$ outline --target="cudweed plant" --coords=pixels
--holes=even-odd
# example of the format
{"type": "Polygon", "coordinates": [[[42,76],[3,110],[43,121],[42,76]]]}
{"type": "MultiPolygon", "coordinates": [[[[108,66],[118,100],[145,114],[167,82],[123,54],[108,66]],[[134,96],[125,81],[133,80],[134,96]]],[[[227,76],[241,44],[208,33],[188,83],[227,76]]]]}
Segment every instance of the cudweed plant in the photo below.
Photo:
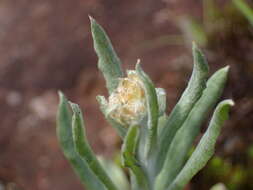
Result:
{"type": "Polygon", "coordinates": [[[87,189],[94,190],[182,190],[195,174],[204,167],[214,153],[215,144],[223,124],[228,118],[229,109],[233,104],[233,100],[224,100],[217,105],[210,122],[208,128],[188,160],[188,153],[195,138],[199,135],[201,125],[205,120],[210,110],[213,109],[221,95],[226,81],[229,67],[222,68],[216,72],[208,79],[208,64],[200,49],[193,42],[193,71],[187,87],[172,111],[167,116],[166,109],[166,94],[164,89],[155,87],[151,79],[142,69],[138,60],[134,70],[123,72],[121,62],[113,48],[111,43],[103,28],[91,17],[91,29],[94,42],[94,47],[99,59],[98,66],[104,77],[109,94],[107,99],[103,96],[97,97],[102,112],[107,120],[117,132],[122,139],[121,160],[122,166],[128,168],[129,172],[130,184],[122,171],[112,163],[106,164],[96,157],[87,140],[82,112],[77,104],[72,103],[60,92],[60,100],[57,118],[57,135],[64,154],[87,189]]]}

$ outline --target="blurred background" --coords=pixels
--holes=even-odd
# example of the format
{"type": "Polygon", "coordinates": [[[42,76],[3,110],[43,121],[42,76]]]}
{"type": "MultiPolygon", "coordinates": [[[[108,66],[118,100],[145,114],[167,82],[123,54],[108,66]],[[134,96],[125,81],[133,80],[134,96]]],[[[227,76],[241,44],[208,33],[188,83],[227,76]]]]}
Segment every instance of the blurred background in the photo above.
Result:
{"type": "Polygon", "coordinates": [[[119,149],[120,141],[111,127],[107,124],[99,110],[95,97],[97,94],[107,95],[104,81],[97,68],[97,58],[94,51],[90,32],[88,15],[92,15],[106,30],[124,64],[124,68],[133,69],[137,59],[141,58],[143,68],[151,77],[157,86],[167,89],[168,111],[173,107],[187,83],[192,69],[191,41],[196,41],[205,53],[209,61],[211,73],[227,64],[231,66],[228,84],[222,98],[233,98],[236,104],[231,113],[231,118],[224,127],[217,145],[216,154],[208,164],[192,181],[186,188],[190,190],[196,189],[207,190],[215,184],[221,182],[225,184],[229,190],[248,190],[253,189],[253,56],[253,1],[183,0],[72,0],[0,0],[0,130],[0,190],[67,190],[72,189],[79,190],[83,189],[60,150],[57,141],[55,133],[55,118],[58,101],[57,90],[61,90],[73,101],[81,105],[83,110],[88,133],[88,137],[97,154],[113,159],[119,149]]]}

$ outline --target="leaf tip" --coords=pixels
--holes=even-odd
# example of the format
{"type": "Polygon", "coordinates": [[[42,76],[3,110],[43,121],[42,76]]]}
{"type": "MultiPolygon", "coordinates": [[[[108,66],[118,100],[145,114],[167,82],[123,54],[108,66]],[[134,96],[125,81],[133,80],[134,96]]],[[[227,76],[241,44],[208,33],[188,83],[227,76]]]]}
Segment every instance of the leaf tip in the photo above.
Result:
{"type": "Polygon", "coordinates": [[[224,67],[217,71],[219,72],[216,73],[221,73],[223,76],[227,78],[228,73],[230,69],[230,66],[226,66],[224,67]]]}
{"type": "Polygon", "coordinates": [[[96,35],[95,36],[96,30],[102,30],[101,27],[97,22],[92,16],[88,15],[90,22],[91,31],[94,38],[96,35]]]}
{"type": "Polygon", "coordinates": [[[91,24],[96,23],[95,19],[90,15],[88,15],[89,19],[91,24]]]}
{"type": "Polygon", "coordinates": [[[192,41],[192,50],[194,55],[196,52],[197,52],[201,54],[203,57],[202,52],[199,47],[195,41],[192,41]]]}
{"type": "Polygon", "coordinates": [[[140,65],[141,60],[139,59],[137,59],[137,62],[135,67],[136,71],[142,71],[142,69],[140,65]]]}
{"type": "Polygon", "coordinates": [[[229,100],[225,100],[224,103],[225,104],[231,107],[235,105],[234,101],[231,99],[227,99],[229,100]]]}
{"type": "Polygon", "coordinates": [[[218,113],[225,114],[224,120],[227,120],[228,118],[228,114],[231,107],[235,105],[234,101],[231,99],[225,99],[227,100],[223,100],[217,107],[218,113]]]}
{"type": "Polygon", "coordinates": [[[195,41],[192,41],[192,49],[194,50],[198,49],[198,47],[195,41]]]}
{"type": "Polygon", "coordinates": [[[230,70],[230,66],[228,65],[226,66],[222,69],[226,72],[228,72],[230,70]]]}
{"type": "Polygon", "coordinates": [[[58,95],[60,100],[62,100],[64,97],[65,99],[65,97],[62,91],[58,90],[58,95]]]}
{"type": "Polygon", "coordinates": [[[73,113],[77,115],[81,114],[80,108],[79,108],[78,104],[76,104],[72,102],[69,101],[69,103],[72,109],[73,113]]]}
{"type": "Polygon", "coordinates": [[[192,43],[192,52],[194,61],[194,65],[196,65],[198,67],[207,74],[209,72],[209,68],[208,63],[206,59],[206,58],[201,50],[198,46],[196,42],[194,40],[192,43]]]}
{"type": "Polygon", "coordinates": [[[67,104],[67,100],[68,101],[66,97],[63,92],[59,90],[58,92],[59,102],[59,106],[63,104],[67,104]]]}

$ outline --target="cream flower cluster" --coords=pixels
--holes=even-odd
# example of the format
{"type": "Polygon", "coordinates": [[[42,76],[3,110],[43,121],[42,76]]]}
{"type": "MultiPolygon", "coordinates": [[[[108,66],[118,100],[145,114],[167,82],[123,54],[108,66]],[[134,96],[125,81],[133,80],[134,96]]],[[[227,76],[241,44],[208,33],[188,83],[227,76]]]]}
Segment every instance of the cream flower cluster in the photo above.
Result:
{"type": "Polygon", "coordinates": [[[109,109],[107,113],[112,118],[123,125],[128,126],[133,125],[138,123],[143,119],[146,114],[147,110],[146,106],[145,93],[142,82],[138,75],[137,75],[135,71],[128,71],[127,77],[119,79],[119,85],[109,97],[108,108],[109,109]]]}

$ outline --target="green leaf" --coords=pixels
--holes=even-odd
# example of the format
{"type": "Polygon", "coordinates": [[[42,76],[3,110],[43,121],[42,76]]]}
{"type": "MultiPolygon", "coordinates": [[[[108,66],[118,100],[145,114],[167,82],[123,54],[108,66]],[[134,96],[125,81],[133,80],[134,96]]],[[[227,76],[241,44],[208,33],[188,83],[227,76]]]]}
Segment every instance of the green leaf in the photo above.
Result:
{"type": "Polygon", "coordinates": [[[139,61],[136,65],[136,69],[137,73],[144,85],[145,96],[147,104],[148,114],[148,122],[147,124],[149,133],[146,146],[145,154],[148,155],[151,150],[155,147],[157,139],[157,127],[158,123],[159,111],[157,95],[156,90],[153,83],[146,73],[143,71],[139,63],[139,61]]]}
{"type": "Polygon", "coordinates": [[[203,92],[201,97],[194,106],[181,128],[179,129],[174,138],[168,151],[164,165],[160,173],[157,178],[155,189],[162,190],[166,188],[178,174],[183,166],[185,160],[194,140],[199,133],[201,124],[203,123],[207,116],[209,112],[215,105],[220,97],[225,85],[227,79],[228,67],[226,67],[219,70],[209,79],[207,83],[207,88],[203,92]]]}
{"type": "Polygon", "coordinates": [[[227,190],[226,186],[222,183],[217,183],[219,184],[214,184],[216,185],[212,186],[210,190],[227,190]]]}
{"type": "Polygon", "coordinates": [[[224,123],[228,118],[228,114],[230,107],[234,105],[234,102],[231,100],[225,100],[218,104],[218,105],[214,112],[214,113],[207,130],[201,139],[195,150],[192,155],[178,175],[172,183],[167,189],[168,190],[182,190],[184,187],[191,179],[194,175],[203,168],[214,153],[215,148],[215,144],[220,133],[221,128],[224,123]]]}
{"type": "Polygon", "coordinates": [[[60,101],[58,109],[57,118],[57,136],[62,150],[66,158],[67,158],[75,172],[79,177],[81,181],[87,188],[87,189],[94,190],[105,190],[104,186],[98,179],[90,169],[86,162],[82,160],[78,154],[75,151],[72,135],[71,124],[71,113],[70,113],[67,100],[63,94],[63,93],[59,92],[60,101]]]}
{"type": "Polygon", "coordinates": [[[74,145],[76,151],[84,161],[86,161],[89,167],[94,173],[101,182],[105,185],[108,190],[117,190],[116,186],[113,183],[110,178],[104,170],[100,163],[98,161],[96,157],[86,139],[87,139],[85,133],[84,126],[84,122],[82,117],[82,113],[78,105],[73,103],[71,103],[72,111],[73,109],[72,124],[72,130],[74,145]]]}
{"type": "Polygon", "coordinates": [[[159,146],[160,144],[160,149],[158,154],[157,167],[157,172],[160,170],[163,164],[168,150],[172,140],[175,135],[177,131],[182,125],[193,107],[202,94],[202,93],[206,86],[206,82],[208,73],[208,65],[206,60],[204,56],[201,52],[197,47],[195,43],[193,43],[193,53],[194,63],[193,72],[189,83],[186,89],[178,102],[172,111],[168,118],[166,126],[162,130],[160,138],[159,136],[160,141],[159,146]]]}
{"type": "Polygon", "coordinates": [[[166,91],[162,88],[155,88],[157,96],[159,111],[159,116],[163,115],[165,113],[166,109],[166,91]]]}
{"type": "Polygon", "coordinates": [[[104,158],[104,157],[99,156],[98,159],[100,163],[104,169],[111,178],[118,189],[123,190],[130,190],[130,185],[127,177],[123,169],[116,164],[112,161],[104,158]]]}
{"type": "Polygon", "coordinates": [[[131,186],[131,190],[140,190],[140,188],[137,182],[137,180],[134,174],[132,174],[134,173],[130,171],[130,176],[131,186]]]}
{"type": "Polygon", "coordinates": [[[91,17],[89,17],[91,22],[91,30],[93,38],[94,46],[94,48],[96,52],[99,59],[98,63],[98,67],[103,74],[104,77],[106,81],[106,85],[110,95],[111,92],[118,87],[118,78],[123,77],[123,73],[121,67],[121,62],[116,53],[113,47],[109,38],[103,28],[91,17]]]}
{"type": "Polygon", "coordinates": [[[139,126],[131,126],[128,131],[123,144],[121,153],[122,157],[122,165],[129,168],[134,176],[137,184],[139,188],[144,190],[144,189],[148,190],[148,184],[146,176],[136,158],[136,148],[138,143],[139,135],[139,126]]]}
{"type": "Polygon", "coordinates": [[[253,9],[243,0],[233,0],[233,2],[236,7],[245,17],[250,23],[252,26],[253,24],[253,9]]]}
{"type": "Polygon", "coordinates": [[[159,117],[158,122],[158,136],[160,136],[163,129],[166,125],[168,118],[167,114],[163,114],[163,115],[159,117]]]}
{"type": "Polygon", "coordinates": [[[123,139],[125,136],[127,132],[127,128],[122,125],[109,117],[108,117],[106,112],[107,102],[104,96],[97,96],[96,98],[100,105],[100,109],[101,111],[104,115],[106,119],[110,124],[113,128],[115,128],[119,136],[123,139]]]}

